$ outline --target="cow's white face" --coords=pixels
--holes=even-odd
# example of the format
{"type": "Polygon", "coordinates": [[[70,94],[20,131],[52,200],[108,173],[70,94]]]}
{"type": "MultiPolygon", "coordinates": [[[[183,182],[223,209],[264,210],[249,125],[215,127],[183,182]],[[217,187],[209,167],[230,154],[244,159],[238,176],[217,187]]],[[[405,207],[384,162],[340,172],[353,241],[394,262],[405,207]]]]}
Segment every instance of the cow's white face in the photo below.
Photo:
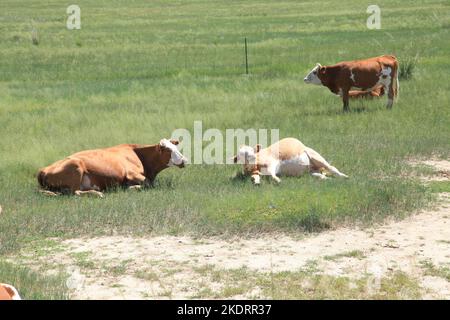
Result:
{"type": "Polygon", "coordinates": [[[252,173],[255,169],[256,163],[256,156],[254,148],[251,147],[246,145],[242,145],[244,146],[241,146],[237,154],[235,163],[236,162],[237,163],[243,164],[244,169],[244,173],[248,174],[252,173]]]}
{"type": "Polygon", "coordinates": [[[318,63],[308,74],[304,79],[304,82],[308,84],[310,84],[321,85],[322,83],[318,76],[318,73],[321,67],[322,66],[318,63]]]}
{"type": "Polygon", "coordinates": [[[170,150],[171,154],[169,161],[168,160],[167,166],[171,167],[172,166],[184,167],[185,163],[186,164],[187,160],[181,153],[177,148],[176,145],[169,140],[167,139],[162,139],[160,142],[160,146],[169,150],[170,150]]]}
{"type": "Polygon", "coordinates": [[[237,155],[237,162],[245,164],[246,163],[254,163],[256,158],[255,155],[254,149],[252,147],[245,145],[244,145],[240,147],[240,148],[237,155]]]}

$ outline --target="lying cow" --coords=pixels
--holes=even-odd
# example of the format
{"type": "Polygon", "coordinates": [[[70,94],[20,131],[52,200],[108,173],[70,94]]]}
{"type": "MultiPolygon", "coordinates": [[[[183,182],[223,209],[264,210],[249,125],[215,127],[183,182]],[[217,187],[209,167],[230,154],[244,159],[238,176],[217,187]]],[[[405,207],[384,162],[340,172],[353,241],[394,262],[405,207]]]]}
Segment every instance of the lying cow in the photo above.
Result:
{"type": "Polygon", "coordinates": [[[144,184],[151,184],[160,171],[172,166],[184,167],[186,159],[177,149],[178,140],[162,139],[159,144],[149,145],[124,144],[104,149],[91,150],[79,152],[40,170],[38,174],[38,181],[41,187],[45,189],[44,193],[55,196],[61,192],[67,192],[77,195],[92,194],[103,198],[103,191],[109,187],[120,186],[138,188],[144,184]]]}
{"type": "Polygon", "coordinates": [[[277,182],[281,181],[278,175],[295,176],[299,176],[307,172],[318,178],[323,179],[327,178],[324,172],[327,171],[331,174],[336,176],[348,178],[348,176],[342,173],[337,169],[329,164],[321,155],[314,150],[305,146],[302,142],[294,138],[285,138],[263,150],[259,144],[254,148],[245,145],[240,148],[238,153],[234,158],[234,163],[242,163],[244,168],[244,174],[251,175],[252,181],[256,184],[260,184],[260,175],[269,175],[277,182]]]}
{"type": "Polygon", "coordinates": [[[0,300],[21,300],[21,298],[18,292],[13,286],[6,284],[0,283],[0,300]]]}
{"type": "Polygon", "coordinates": [[[343,62],[330,66],[322,66],[318,63],[309,73],[304,79],[305,83],[327,86],[330,91],[342,97],[344,111],[349,111],[349,98],[351,89],[356,88],[354,92],[363,91],[372,96],[381,96],[381,89],[376,89],[382,86],[387,93],[388,97],[387,108],[391,108],[393,104],[393,100],[397,97],[399,85],[398,82],[398,63],[396,57],[391,55],[383,55],[383,56],[361,60],[343,62]],[[374,95],[369,93],[374,91],[374,95]]]}

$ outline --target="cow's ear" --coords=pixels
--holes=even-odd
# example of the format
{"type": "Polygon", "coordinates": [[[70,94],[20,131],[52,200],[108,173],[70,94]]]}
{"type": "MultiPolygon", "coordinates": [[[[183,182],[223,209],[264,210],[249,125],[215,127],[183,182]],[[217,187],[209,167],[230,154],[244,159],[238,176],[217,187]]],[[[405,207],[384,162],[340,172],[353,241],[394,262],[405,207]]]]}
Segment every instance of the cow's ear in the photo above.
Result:
{"type": "Polygon", "coordinates": [[[319,70],[320,75],[321,74],[325,74],[326,70],[326,67],[320,67],[319,70]]]}
{"type": "Polygon", "coordinates": [[[262,147],[261,144],[256,144],[254,148],[254,149],[256,153],[260,151],[262,147]]]}
{"type": "Polygon", "coordinates": [[[175,139],[171,139],[170,142],[175,145],[178,145],[179,143],[179,141],[175,139]]]}

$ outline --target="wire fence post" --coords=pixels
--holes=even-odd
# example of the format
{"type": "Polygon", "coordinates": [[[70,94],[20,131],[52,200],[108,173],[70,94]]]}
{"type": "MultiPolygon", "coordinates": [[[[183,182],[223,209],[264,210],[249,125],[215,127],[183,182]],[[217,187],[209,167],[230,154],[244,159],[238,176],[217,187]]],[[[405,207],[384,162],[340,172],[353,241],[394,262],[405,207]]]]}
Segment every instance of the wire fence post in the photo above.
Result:
{"type": "Polygon", "coordinates": [[[249,74],[248,69],[248,56],[247,43],[247,39],[245,36],[244,40],[245,44],[245,60],[246,72],[247,76],[249,74]]]}

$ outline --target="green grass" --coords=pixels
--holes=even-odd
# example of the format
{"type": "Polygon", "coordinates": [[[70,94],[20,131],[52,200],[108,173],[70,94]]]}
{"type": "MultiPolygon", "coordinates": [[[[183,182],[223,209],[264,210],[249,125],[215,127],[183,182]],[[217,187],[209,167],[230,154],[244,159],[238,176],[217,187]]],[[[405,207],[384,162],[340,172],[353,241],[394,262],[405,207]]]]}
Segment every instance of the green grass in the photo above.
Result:
{"type": "Polygon", "coordinates": [[[450,267],[448,266],[438,266],[434,265],[431,261],[427,260],[421,262],[421,266],[424,271],[425,271],[425,275],[433,276],[442,278],[450,282],[450,267]]]}
{"type": "Polygon", "coordinates": [[[66,286],[66,275],[61,273],[53,276],[45,276],[32,271],[25,267],[21,267],[11,263],[0,260],[0,280],[4,283],[13,284],[18,291],[22,299],[31,300],[60,300],[68,298],[68,290],[66,286]]]}
{"type": "Polygon", "coordinates": [[[429,187],[432,192],[437,193],[446,192],[450,192],[450,182],[446,181],[434,181],[430,183],[429,187]]]}
{"type": "Polygon", "coordinates": [[[399,79],[402,80],[407,80],[412,78],[414,73],[414,71],[418,63],[418,56],[414,56],[416,57],[409,57],[400,62],[399,67],[399,79]]]}
{"type": "Polygon", "coordinates": [[[76,265],[81,268],[89,270],[97,269],[99,267],[91,258],[91,256],[92,252],[91,252],[83,251],[85,252],[80,252],[72,253],[71,256],[74,260],[76,265]]]}
{"type": "Polygon", "coordinates": [[[362,251],[358,250],[352,250],[354,251],[350,251],[337,254],[328,256],[324,256],[324,258],[325,260],[334,261],[338,260],[342,258],[354,258],[361,259],[365,257],[364,253],[362,251]]]}
{"type": "Polygon", "coordinates": [[[0,196],[3,212],[0,218],[0,254],[15,251],[29,239],[114,234],[193,234],[197,236],[259,233],[279,231],[299,233],[324,230],[336,224],[369,223],[393,216],[400,218],[432,200],[431,192],[416,180],[396,178],[405,170],[404,158],[434,154],[448,159],[450,149],[449,74],[449,34],[448,1],[378,1],[382,11],[382,30],[366,30],[366,4],[347,0],[341,1],[338,9],[329,2],[269,1],[103,1],[81,0],[82,30],[68,31],[65,27],[66,3],[54,0],[45,2],[4,0],[0,6],[0,196]],[[351,178],[347,180],[318,181],[310,177],[284,178],[279,186],[264,180],[261,188],[254,188],[248,180],[231,179],[239,167],[197,165],[167,170],[158,177],[155,188],[139,192],[112,191],[103,199],[66,197],[47,198],[37,193],[36,170],[76,151],[125,143],[155,143],[177,128],[192,129],[195,120],[203,120],[203,128],[279,128],[281,137],[294,136],[315,149],[351,178]],[[323,88],[305,85],[301,79],[317,63],[330,64],[340,61],[386,54],[396,54],[400,62],[420,56],[411,79],[400,82],[400,98],[391,112],[384,109],[385,100],[351,102],[352,113],[342,114],[341,100],[323,88]],[[243,38],[248,37],[250,76],[244,76],[243,38]],[[38,30],[39,45],[32,45],[31,26],[38,30]]]}
{"type": "Polygon", "coordinates": [[[134,275],[138,278],[149,281],[159,281],[160,276],[155,272],[151,270],[139,270],[135,272],[134,275]]]}

